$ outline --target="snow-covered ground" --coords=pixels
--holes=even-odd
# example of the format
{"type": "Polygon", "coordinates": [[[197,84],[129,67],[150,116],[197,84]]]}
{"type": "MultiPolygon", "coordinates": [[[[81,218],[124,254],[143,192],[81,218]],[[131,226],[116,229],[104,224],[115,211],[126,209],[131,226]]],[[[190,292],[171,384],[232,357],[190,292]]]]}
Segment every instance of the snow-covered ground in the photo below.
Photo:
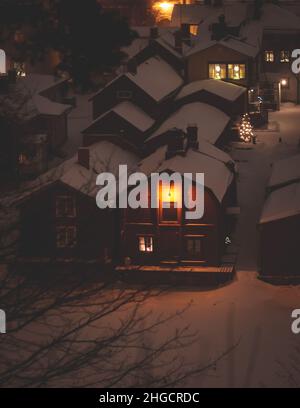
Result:
{"type": "MultiPolygon", "coordinates": [[[[192,331],[197,331],[199,339],[187,349],[181,349],[186,363],[197,363],[205,365],[209,360],[214,359],[235,345],[234,349],[211,369],[202,375],[195,376],[186,382],[184,386],[207,387],[275,387],[300,386],[300,372],[298,367],[300,359],[300,335],[293,334],[291,330],[291,312],[300,307],[300,286],[274,286],[257,279],[257,224],[261,211],[267,182],[271,170],[270,166],[275,160],[291,156],[298,152],[300,116],[300,107],[285,105],[280,112],[270,113],[270,122],[277,122],[279,131],[257,131],[257,144],[245,149],[238,145],[233,146],[231,153],[234,159],[238,160],[239,168],[238,192],[241,211],[235,240],[239,246],[238,269],[236,280],[232,283],[216,290],[174,290],[160,297],[149,300],[143,307],[154,314],[173,314],[191,304],[187,311],[159,329],[151,341],[169,336],[175,329],[189,324],[192,331]]],[[[74,142],[76,137],[74,122],[74,142]]]]}
{"type": "MultiPolygon", "coordinates": [[[[277,122],[280,132],[257,131],[257,145],[251,145],[249,149],[233,148],[231,153],[234,159],[238,160],[239,171],[238,195],[241,208],[236,239],[239,249],[236,280],[232,284],[216,290],[208,291],[176,291],[167,295],[147,306],[157,312],[174,312],[192,301],[192,306],[177,323],[177,327],[189,323],[192,330],[199,330],[200,341],[185,351],[187,360],[207,362],[208,358],[213,358],[238,342],[235,349],[212,370],[200,377],[191,378],[186,385],[198,387],[273,387],[300,386],[300,373],[298,369],[300,358],[300,335],[294,335],[291,330],[291,311],[300,307],[300,286],[273,286],[257,279],[257,224],[263,204],[266,184],[270,175],[271,163],[279,159],[293,155],[298,152],[298,143],[300,136],[300,108],[290,104],[285,104],[281,111],[270,114],[270,122],[277,122]],[[278,142],[281,136],[282,142],[278,142]]],[[[171,328],[166,328],[166,334],[171,328]]],[[[174,321],[171,326],[176,326],[174,321]]]]}

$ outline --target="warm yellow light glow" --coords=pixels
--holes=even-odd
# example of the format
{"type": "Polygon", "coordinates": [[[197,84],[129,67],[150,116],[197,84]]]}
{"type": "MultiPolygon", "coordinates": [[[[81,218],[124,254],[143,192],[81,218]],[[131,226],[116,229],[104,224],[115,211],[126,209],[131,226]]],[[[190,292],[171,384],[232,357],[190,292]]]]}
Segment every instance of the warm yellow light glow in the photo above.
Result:
{"type": "Polygon", "coordinates": [[[286,87],[288,83],[287,79],[281,79],[280,83],[281,81],[281,86],[285,87],[285,85],[286,87]]]}
{"type": "Polygon", "coordinates": [[[172,184],[168,187],[162,186],[161,201],[167,203],[173,203],[177,202],[178,196],[177,198],[178,193],[176,188],[175,188],[174,184],[172,184]]]}
{"type": "Polygon", "coordinates": [[[167,20],[171,20],[174,4],[177,2],[173,1],[165,1],[159,2],[161,1],[155,1],[152,6],[153,10],[156,14],[156,20],[159,21],[167,19],[167,20]]]}

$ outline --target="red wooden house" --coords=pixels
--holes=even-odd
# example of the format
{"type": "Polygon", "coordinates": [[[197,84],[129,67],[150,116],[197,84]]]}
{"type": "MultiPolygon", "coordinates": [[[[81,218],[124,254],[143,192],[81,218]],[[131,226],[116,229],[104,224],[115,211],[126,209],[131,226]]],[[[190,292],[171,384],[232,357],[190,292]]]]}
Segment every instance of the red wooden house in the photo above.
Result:
{"type": "Polygon", "coordinates": [[[225,253],[226,239],[231,234],[231,223],[226,214],[227,208],[235,205],[235,165],[228,155],[205,141],[197,141],[196,128],[189,127],[187,138],[181,130],[173,131],[173,137],[169,144],[162,146],[140,163],[140,171],[149,175],[153,172],[183,173],[188,172],[195,174],[201,172],[205,173],[205,206],[204,215],[201,219],[193,220],[187,220],[185,216],[185,209],[175,208],[176,197],[178,193],[174,185],[169,192],[161,191],[159,208],[137,209],[126,209],[122,215],[122,228],[121,253],[125,270],[145,265],[156,266],[185,265],[203,267],[217,266],[222,264],[222,257],[225,253]],[[162,208],[165,200],[170,200],[170,208],[162,208]]]}

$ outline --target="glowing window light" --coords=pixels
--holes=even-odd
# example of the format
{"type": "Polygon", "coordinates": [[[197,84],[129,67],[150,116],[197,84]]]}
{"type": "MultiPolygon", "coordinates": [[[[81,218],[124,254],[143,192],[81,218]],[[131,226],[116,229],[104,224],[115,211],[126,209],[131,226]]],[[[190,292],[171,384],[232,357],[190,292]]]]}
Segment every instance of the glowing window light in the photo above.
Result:
{"type": "Polygon", "coordinates": [[[155,1],[152,7],[153,11],[157,14],[156,19],[158,21],[168,19],[166,20],[171,20],[171,18],[175,2],[164,1],[160,2],[161,1],[155,1]]]}
{"type": "Polygon", "coordinates": [[[149,236],[140,236],[139,239],[139,251],[142,252],[153,252],[153,237],[149,236]]]}

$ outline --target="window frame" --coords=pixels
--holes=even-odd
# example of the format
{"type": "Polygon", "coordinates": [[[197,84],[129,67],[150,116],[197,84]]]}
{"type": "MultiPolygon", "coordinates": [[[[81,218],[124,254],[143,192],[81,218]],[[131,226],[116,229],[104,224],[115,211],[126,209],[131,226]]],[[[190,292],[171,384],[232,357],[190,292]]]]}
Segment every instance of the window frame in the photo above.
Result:
{"type": "Polygon", "coordinates": [[[274,50],[264,50],[264,61],[267,63],[274,63],[275,61],[275,54],[274,50]],[[272,58],[269,57],[272,55],[272,58]]]}
{"type": "Polygon", "coordinates": [[[197,234],[193,235],[185,235],[184,238],[184,251],[185,255],[188,260],[196,260],[200,262],[205,262],[205,240],[208,236],[201,234],[197,234]],[[199,240],[200,246],[200,251],[198,252],[195,251],[195,242],[199,240]],[[191,253],[188,248],[189,242],[193,242],[193,250],[191,253]]]}
{"type": "Polygon", "coordinates": [[[77,227],[73,225],[72,226],[68,225],[58,225],[60,226],[56,226],[56,248],[59,249],[69,249],[73,248],[77,246],[77,227]],[[59,235],[63,230],[65,233],[64,239],[64,243],[63,244],[59,244],[59,235]],[[73,243],[70,244],[70,236],[68,236],[68,235],[70,231],[73,231],[73,243]]]}
{"type": "Polygon", "coordinates": [[[72,195],[57,195],[55,199],[55,212],[56,218],[75,218],[77,215],[76,200],[74,196],[72,195]],[[65,211],[61,213],[59,212],[59,208],[58,201],[61,200],[68,200],[66,199],[71,199],[72,201],[72,212],[65,211]]]}
{"type": "Polygon", "coordinates": [[[227,79],[236,81],[245,80],[247,75],[246,74],[246,64],[244,63],[228,63],[227,66],[227,79]],[[239,66],[239,77],[240,75],[241,69],[240,67],[243,66],[244,68],[243,73],[244,71],[244,76],[242,77],[237,78],[231,77],[229,75],[229,66],[232,65],[233,76],[234,74],[234,68],[235,66],[239,66]]]}
{"type": "Polygon", "coordinates": [[[138,245],[138,252],[141,254],[153,254],[154,252],[154,235],[148,234],[139,234],[137,235],[138,245]],[[148,247],[146,240],[149,239],[150,241],[150,246],[151,250],[147,250],[147,246],[148,247]],[[145,249],[143,250],[141,249],[141,245],[144,245],[145,249]],[[141,243],[141,239],[144,239],[144,244],[141,243]]]}
{"type": "Polygon", "coordinates": [[[209,79],[213,79],[220,80],[227,79],[227,65],[226,63],[214,62],[209,62],[208,65],[208,75],[209,79]],[[215,76],[211,76],[210,73],[210,68],[213,64],[214,68],[215,71],[215,66],[219,65],[221,68],[221,73],[222,71],[222,66],[226,67],[225,68],[225,75],[224,77],[216,78],[215,76]]]}
{"type": "Polygon", "coordinates": [[[290,62],[290,58],[291,54],[289,50],[280,50],[280,63],[288,63],[290,62]]]}

